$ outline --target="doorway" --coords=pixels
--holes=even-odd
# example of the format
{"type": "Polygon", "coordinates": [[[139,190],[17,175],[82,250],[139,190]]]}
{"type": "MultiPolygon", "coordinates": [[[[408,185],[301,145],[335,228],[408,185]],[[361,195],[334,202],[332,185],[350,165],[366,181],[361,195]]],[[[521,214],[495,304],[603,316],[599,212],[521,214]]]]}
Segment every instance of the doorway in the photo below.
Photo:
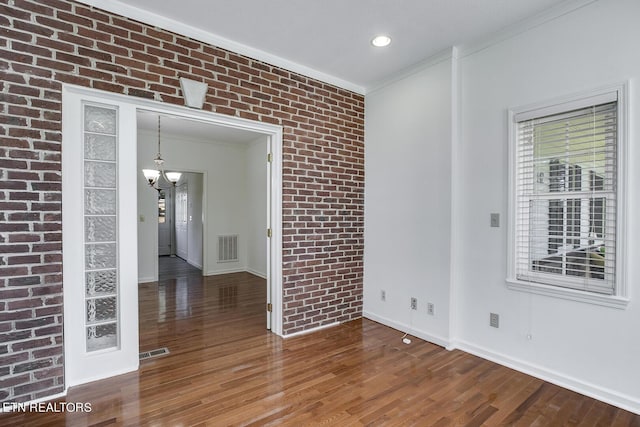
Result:
{"type": "Polygon", "coordinates": [[[158,191],[158,256],[171,256],[174,245],[172,244],[173,222],[173,216],[174,206],[172,192],[170,188],[163,189],[161,187],[158,191]]]}
{"type": "MultiPolygon", "coordinates": [[[[157,189],[157,226],[158,256],[177,256],[198,269],[203,269],[203,220],[206,216],[203,210],[204,173],[200,172],[186,172],[180,171],[181,175],[179,180],[174,185],[161,179],[156,183],[157,189]]],[[[154,208],[142,205],[149,199],[146,194],[148,188],[142,187],[140,191],[138,207],[139,212],[151,212],[154,208]]],[[[152,236],[147,232],[139,234],[139,240],[151,240],[152,236]]],[[[139,242],[139,246],[146,250],[150,249],[149,244],[145,242],[139,242]]],[[[145,282],[145,275],[151,274],[142,272],[140,282],[145,282]]],[[[146,261],[142,257],[140,261],[146,261]]]]}
{"type": "Polygon", "coordinates": [[[137,147],[138,169],[151,168],[155,156],[161,150],[165,171],[182,172],[180,180],[173,186],[160,177],[153,192],[142,178],[138,181],[138,212],[141,220],[138,226],[138,242],[140,247],[138,258],[140,283],[158,280],[157,256],[166,254],[179,256],[202,270],[205,276],[247,271],[267,279],[270,267],[270,240],[267,236],[272,214],[270,195],[272,185],[269,178],[272,174],[268,159],[272,144],[270,136],[254,131],[231,131],[223,127],[165,114],[161,115],[161,133],[157,131],[158,112],[142,110],[137,113],[137,147]]]}
{"type": "MultiPolygon", "coordinates": [[[[145,186],[131,151],[139,142],[136,134],[138,113],[142,111],[188,120],[193,124],[205,124],[214,126],[226,133],[251,132],[265,139],[272,161],[268,163],[265,184],[268,197],[267,222],[271,235],[267,243],[268,261],[266,267],[267,284],[270,290],[267,294],[268,302],[272,304],[273,312],[265,315],[273,332],[282,336],[282,238],[280,225],[282,216],[281,178],[282,170],[282,127],[131,97],[65,85],[63,89],[63,148],[66,154],[63,158],[63,245],[64,307],[65,319],[83,319],[82,321],[64,322],[65,352],[65,380],[68,387],[138,369],[138,332],[122,325],[138,324],[137,301],[137,288],[132,282],[132,276],[140,267],[136,260],[143,251],[138,249],[135,229],[149,223],[144,213],[138,213],[131,202],[141,190],[131,185],[134,180],[145,186]],[[114,286],[114,296],[86,296],[87,269],[93,268],[86,260],[89,246],[85,242],[86,208],[79,202],[88,197],[99,197],[103,192],[107,201],[117,208],[117,216],[111,223],[118,240],[103,247],[116,246],[114,263],[117,271],[110,276],[114,286]],[[115,131],[106,138],[115,142],[118,162],[112,168],[115,172],[115,190],[91,192],[77,165],[83,163],[88,137],[86,116],[83,112],[87,105],[97,106],[115,117],[115,131]],[[94,309],[99,298],[116,301],[115,307],[97,307],[109,318],[104,322],[87,311],[94,309]],[[107,344],[95,351],[87,346],[87,339],[95,339],[98,328],[100,333],[109,334],[107,344]],[[112,326],[102,327],[102,323],[109,321],[112,326]]],[[[212,241],[206,222],[203,227],[207,242],[203,247],[203,268],[208,272],[211,257],[212,241]]],[[[102,245],[91,243],[92,256],[101,256],[102,245]]],[[[157,262],[158,244],[156,236],[150,251],[157,262]]],[[[178,158],[181,152],[178,148],[172,158],[178,158]]],[[[224,176],[217,183],[225,183],[224,176]]],[[[93,160],[85,158],[84,163],[93,160]]]]}

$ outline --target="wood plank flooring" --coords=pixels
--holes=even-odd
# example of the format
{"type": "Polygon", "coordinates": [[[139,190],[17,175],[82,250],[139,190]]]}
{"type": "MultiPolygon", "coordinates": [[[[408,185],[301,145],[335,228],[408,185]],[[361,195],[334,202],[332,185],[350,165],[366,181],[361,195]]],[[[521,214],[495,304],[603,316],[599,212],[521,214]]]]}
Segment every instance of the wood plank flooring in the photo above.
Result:
{"type": "Polygon", "coordinates": [[[450,352],[416,338],[408,345],[403,344],[399,332],[364,318],[310,334],[283,340],[265,330],[264,308],[266,293],[264,280],[246,273],[201,278],[200,272],[174,260],[174,267],[165,263],[160,282],[140,285],[140,351],[168,347],[171,354],[142,362],[139,371],[69,389],[65,402],[89,402],[93,407],[91,413],[22,413],[0,414],[0,425],[5,426],[291,426],[317,425],[340,426],[640,426],[639,416],[459,351],[450,352]]]}

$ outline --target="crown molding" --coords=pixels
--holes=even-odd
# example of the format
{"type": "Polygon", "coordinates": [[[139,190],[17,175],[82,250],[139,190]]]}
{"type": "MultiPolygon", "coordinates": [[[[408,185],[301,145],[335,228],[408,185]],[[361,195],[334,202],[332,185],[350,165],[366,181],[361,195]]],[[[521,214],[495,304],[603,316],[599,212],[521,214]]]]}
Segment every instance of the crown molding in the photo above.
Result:
{"type": "Polygon", "coordinates": [[[189,26],[177,21],[124,3],[118,0],[76,0],[82,3],[88,5],[186,36],[261,61],[310,77],[362,95],[366,95],[439,63],[452,58],[452,50],[457,49],[458,58],[463,58],[490,47],[589,5],[600,0],[569,0],[533,16],[522,20],[496,32],[468,43],[446,48],[435,54],[404,69],[390,77],[382,80],[370,86],[364,87],[295,62],[197,28],[189,26]]]}
{"type": "Polygon", "coordinates": [[[319,80],[362,95],[366,92],[364,87],[303,65],[272,54],[194,27],[185,24],[175,20],[129,5],[117,0],[76,0],[79,2],[91,6],[150,25],[180,34],[239,54],[319,80]]]}
{"type": "Polygon", "coordinates": [[[471,42],[464,44],[458,45],[459,55],[460,59],[480,51],[533,29],[598,1],[600,0],[568,0],[542,12],[519,21],[504,28],[485,37],[479,38],[471,42]]]}
{"type": "Polygon", "coordinates": [[[443,50],[409,67],[404,69],[392,76],[366,88],[365,94],[369,94],[387,86],[442,62],[454,58],[459,59],[473,54],[516,36],[589,5],[600,0],[568,0],[556,6],[537,14],[517,22],[503,29],[468,43],[454,46],[443,50]]]}
{"type": "Polygon", "coordinates": [[[453,58],[453,54],[456,49],[455,47],[449,47],[437,53],[394,74],[388,78],[382,80],[373,85],[366,88],[366,94],[370,94],[394,83],[402,80],[410,76],[418,73],[442,62],[447,61],[453,58]]]}

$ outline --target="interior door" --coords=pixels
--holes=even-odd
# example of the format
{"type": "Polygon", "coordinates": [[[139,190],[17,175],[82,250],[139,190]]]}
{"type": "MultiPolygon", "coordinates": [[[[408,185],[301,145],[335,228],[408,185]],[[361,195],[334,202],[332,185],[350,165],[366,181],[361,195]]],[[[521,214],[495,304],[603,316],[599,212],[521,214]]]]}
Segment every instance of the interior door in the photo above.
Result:
{"type": "Polygon", "coordinates": [[[137,211],[130,206],[136,206],[136,182],[139,178],[136,169],[136,114],[133,106],[89,90],[65,87],[63,91],[62,189],[64,316],[65,381],[67,387],[135,370],[138,366],[137,251],[137,211]]]}
{"type": "Polygon", "coordinates": [[[166,256],[171,255],[171,241],[172,223],[173,201],[170,189],[162,189],[158,194],[158,256],[166,256]]]}
{"type": "Polygon", "coordinates": [[[187,182],[185,182],[175,187],[175,226],[176,248],[176,255],[184,260],[188,260],[188,186],[187,182]]]}

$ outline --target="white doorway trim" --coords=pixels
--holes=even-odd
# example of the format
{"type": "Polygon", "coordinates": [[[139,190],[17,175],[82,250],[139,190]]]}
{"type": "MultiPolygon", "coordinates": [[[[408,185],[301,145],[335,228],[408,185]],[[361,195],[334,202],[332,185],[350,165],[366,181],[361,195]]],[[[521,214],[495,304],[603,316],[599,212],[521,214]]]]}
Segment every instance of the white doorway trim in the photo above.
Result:
{"type": "MultiPolygon", "coordinates": [[[[267,136],[270,142],[272,160],[269,166],[269,201],[266,214],[268,221],[267,225],[271,230],[271,236],[268,242],[268,293],[267,300],[272,304],[271,321],[271,331],[279,336],[283,336],[282,279],[282,146],[283,131],[281,126],[253,121],[245,119],[163,103],[151,100],[106,92],[72,85],[63,85],[63,97],[69,94],[117,103],[127,107],[120,110],[124,115],[121,124],[123,134],[132,139],[131,144],[137,145],[136,131],[137,127],[136,114],[140,109],[191,120],[196,120],[209,124],[250,131],[267,136]]],[[[135,161],[125,163],[127,177],[138,176],[140,172],[133,169],[137,168],[135,161]]],[[[69,126],[74,120],[65,125],[70,118],[63,114],[63,141],[65,137],[65,131],[71,131],[69,126]]],[[[65,313],[67,304],[71,304],[75,299],[64,293],[65,313]]],[[[137,214],[136,209],[126,213],[137,223],[137,214]]],[[[137,233],[131,233],[132,243],[137,245],[137,233]]],[[[207,245],[203,244],[203,260],[207,259],[207,245]]],[[[63,155],[63,179],[67,173],[63,155]]],[[[67,387],[74,383],[65,378],[67,387]]],[[[70,261],[67,257],[65,262],[82,262],[82,260],[70,261]]],[[[75,320],[65,316],[67,322],[75,320]]],[[[65,333],[65,348],[68,345],[65,333]]],[[[63,198],[66,192],[63,185],[63,198]]]]}
{"type": "MultiPolygon", "coordinates": [[[[267,303],[271,303],[272,311],[267,325],[271,331],[283,337],[282,326],[283,315],[282,302],[282,153],[282,126],[262,123],[236,117],[198,110],[180,106],[168,105],[154,101],[127,97],[131,103],[136,101],[136,111],[144,111],[171,117],[198,121],[212,125],[243,130],[267,136],[272,160],[267,167],[268,180],[267,197],[268,202],[265,214],[267,218],[267,228],[271,228],[271,236],[268,240],[267,261],[267,303]]],[[[204,171],[180,167],[181,172],[192,172],[203,173],[204,179],[203,210],[206,214],[208,204],[207,197],[207,173],[204,171]]],[[[203,272],[209,271],[209,245],[203,242],[203,272]]],[[[203,235],[208,237],[208,225],[206,220],[203,224],[203,235]]],[[[155,270],[157,275],[157,242],[155,246],[155,270]]]]}

